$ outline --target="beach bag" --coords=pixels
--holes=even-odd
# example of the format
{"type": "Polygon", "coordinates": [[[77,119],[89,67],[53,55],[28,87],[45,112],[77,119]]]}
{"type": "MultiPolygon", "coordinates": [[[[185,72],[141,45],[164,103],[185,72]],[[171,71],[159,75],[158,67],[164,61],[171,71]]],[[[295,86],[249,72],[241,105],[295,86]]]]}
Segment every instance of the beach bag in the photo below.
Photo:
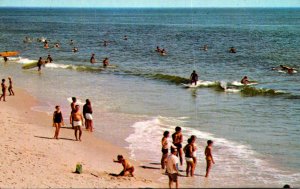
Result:
{"type": "Polygon", "coordinates": [[[82,172],[82,164],[78,163],[77,162],[75,173],[81,174],[82,172]]]}

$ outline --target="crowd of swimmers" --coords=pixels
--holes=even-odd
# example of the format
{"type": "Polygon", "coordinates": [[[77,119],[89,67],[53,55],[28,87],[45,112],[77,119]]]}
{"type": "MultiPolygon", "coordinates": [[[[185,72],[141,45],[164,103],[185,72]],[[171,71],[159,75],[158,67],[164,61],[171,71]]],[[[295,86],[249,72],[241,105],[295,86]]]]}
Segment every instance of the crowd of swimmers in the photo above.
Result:
{"type": "Polygon", "coordinates": [[[2,93],[0,97],[0,102],[3,98],[4,103],[6,100],[6,91],[8,90],[9,94],[9,96],[14,96],[15,94],[13,90],[13,82],[11,77],[8,77],[9,84],[8,88],[7,87],[5,82],[7,81],[4,79],[2,79],[1,85],[1,89],[2,93]]]}
{"type": "MultiPolygon", "coordinates": [[[[175,131],[172,135],[172,143],[169,142],[170,133],[169,131],[165,131],[161,140],[162,150],[161,167],[165,172],[168,176],[169,180],[169,187],[171,188],[173,183],[175,183],[178,189],[178,176],[182,176],[179,172],[179,163],[182,167],[183,163],[183,156],[185,157],[186,165],[186,177],[194,177],[195,170],[197,163],[197,158],[196,154],[197,148],[196,143],[196,137],[197,136],[193,135],[187,140],[187,144],[183,147],[182,145],[183,139],[182,131],[181,127],[175,127],[175,131]],[[170,154],[168,153],[170,148],[170,154]]],[[[212,152],[213,141],[207,140],[207,145],[204,151],[206,162],[206,168],[205,177],[208,177],[213,164],[215,163],[212,152]]]]}

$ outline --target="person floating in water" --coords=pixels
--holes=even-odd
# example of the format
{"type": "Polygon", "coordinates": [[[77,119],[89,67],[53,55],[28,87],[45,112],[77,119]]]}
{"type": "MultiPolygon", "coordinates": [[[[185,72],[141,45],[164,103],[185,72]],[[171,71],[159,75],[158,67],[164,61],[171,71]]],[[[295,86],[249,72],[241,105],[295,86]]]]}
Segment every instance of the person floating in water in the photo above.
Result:
{"type": "Polygon", "coordinates": [[[103,61],[103,67],[107,67],[109,64],[109,59],[106,57],[103,61]]]}
{"type": "Polygon", "coordinates": [[[296,70],[297,69],[288,66],[282,65],[278,66],[280,67],[272,68],[274,70],[281,70],[286,72],[290,74],[294,73],[296,70]]]}
{"type": "Polygon", "coordinates": [[[5,84],[5,79],[2,79],[1,87],[2,89],[2,95],[0,97],[0,102],[3,97],[3,101],[6,101],[5,96],[6,98],[6,90],[7,86],[5,84]]]}
{"type": "Polygon", "coordinates": [[[43,62],[42,57],[40,57],[37,64],[38,68],[38,71],[41,71],[41,68],[44,63],[44,60],[43,62]]]}
{"type": "Polygon", "coordinates": [[[44,48],[49,48],[49,45],[47,40],[45,40],[44,44],[44,48]]]}
{"type": "Polygon", "coordinates": [[[124,37],[124,40],[128,40],[128,38],[126,34],[124,37]]]}
{"type": "Polygon", "coordinates": [[[249,81],[247,76],[244,76],[241,81],[242,84],[246,85],[250,83],[250,81],[249,81]]]}
{"type": "Polygon", "coordinates": [[[208,50],[208,46],[209,45],[205,44],[202,49],[203,51],[207,51],[208,50]]]}
{"type": "Polygon", "coordinates": [[[232,47],[229,49],[229,53],[236,53],[237,52],[235,47],[232,47]]]}
{"type": "Polygon", "coordinates": [[[73,53],[78,52],[78,48],[77,47],[73,47],[72,52],[75,52],[73,53]]]}
{"type": "Polygon", "coordinates": [[[159,46],[157,46],[155,51],[157,52],[161,52],[161,48],[160,50],[159,46]]]}
{"type": "Polygon", "coordinates": [[[90,63],[94,64],[95,62],[96,64],[95,56],[94,52],[91,56],[90,61],[90,63]]]}
{"type": "Polygon", "coordinates": [[[103,46],[106,47],[108,45],[108,41],[104,40],[103,42],[103,46]]]}
{"type": "Polygon", "coordinates": [[[13,90],[13,83],[11,77],[8,77],[9,82],[9,86],[8,89],[10,97],[12,94],[14,97],[15,94],[13,90]]]}
{"type": "Polygon", "coordinates": [[[60,47],[59,43],[56,43],[54,47],[56,48],[60,48],[60,47]]]}
{"type": "Polygon", "coordinates": [[[120,176],[131,176],[133,177],[134,176],[133,172],[134,174],[134,166],[130,164],[131,163],[122,156],[123,155],[118,155],[117,158],[117,160],[113,160],[114,163],[121,163],[123,167],[123,170],[117,175],[120,176]]]}
{"type": "Polygon", "coordinates": [[[213,141],[209,140],[207,142],[207,146],[205,150],[206,161],[207,165],[206,169],[206,173],[205,177],[208,177],[213,163],[214,164],[215,164],[212,153],[212,149],[213,141]]]}
{"type": "Polygon", "coordinates": [[[70,45],[73,45],[74,43],[72,39],[70,41],[70,45]]]}
{"type": "Polygon", "coordinates": [[[162,49],[160,52],[161,55],[164,56],[165,56],[167,52],[166,51],[165,49],[162,49]]]}
{"type": "Polygon", "coordinates": [[[52,63],[53,60],[50,54],[49,54],[46,60],[47,60],[47,63],[52,63]]]}
{"type": "Polygon", "coordinates": [[[198,75],[194,69],[190,77],[191,84],[195,83],[195,85],[197,85],[198,77],[198,75]]]}

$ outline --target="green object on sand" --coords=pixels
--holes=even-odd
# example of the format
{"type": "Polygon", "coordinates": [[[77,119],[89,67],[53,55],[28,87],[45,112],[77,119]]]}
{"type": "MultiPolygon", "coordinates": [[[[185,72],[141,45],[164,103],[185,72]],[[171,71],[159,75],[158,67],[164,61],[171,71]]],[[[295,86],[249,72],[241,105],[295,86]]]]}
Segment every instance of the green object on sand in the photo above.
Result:
{"type": "Polygon", "coordinates": [[[22,67],[22,69],[29,69],[37,67],[38,65],[37,66],[38,61],[34,61],[34,62],[24,64],[22,67]]]}
{"type": "Polygon", "coordinates": [[[82,164],[78,163],[77,162],[76,169],[75,173],[81,174],[82,172],[82,164]]]}

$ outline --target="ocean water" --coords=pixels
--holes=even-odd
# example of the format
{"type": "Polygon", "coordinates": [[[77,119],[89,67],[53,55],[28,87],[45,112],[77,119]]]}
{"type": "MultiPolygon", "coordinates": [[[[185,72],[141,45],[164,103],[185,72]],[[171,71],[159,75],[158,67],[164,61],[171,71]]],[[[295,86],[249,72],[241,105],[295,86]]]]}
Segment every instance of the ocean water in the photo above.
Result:
{"type": "MultiPolygon", "coordinates": [[[[289,74],[271,69],[283,64],[300,69],[300,9],[73,9],[19,9],[9,8],[0,10],[0,51],[10,51],[17,50],[21,52],[20,57],[11,58],[8,63],[0,62],[0,77],[12,76],[16,86],[25,88],[43,103],[33,109],[39,111],[52,112],[56,104],[61,104],[66,118],[69,112],[69,98],[76,95],[82,103],[87,98],[91,99],[94,109],[96,134],[118,145],[128,148],[132,159],[137,159],[147,165],[154,162],[160,162],[160,140],[165,129],[172,133],[176,126],[182,126],[185,140],[193,133],[197,138],[199,164],[196,171],[199,176],[194,179],[180,179],[186,186],[225,187],[267,186],[281,187],[287,183],[295,187],[300,185],[300,100],[299,73],[289,74]],[[205,166],[203,151],[207,139],[215,140],[214,154],[216,162],[209,180],[203,178],[205,166]],[[41,56],[45,58],[50,53],[55,62],[45,66],[40,75],[34,70],[21,70],[22,64],[35,60],[41,56]],[[184,88],[181,83],[187,83],[191,70],[197,70],[201,79],[210,85],[196,88],[184,88]],[[101,62],[103,58],[110,57],[110,63],[118,67],[105,69],[90,65],[89,58],[92,53],[96,53],[96,61],[101,62]],[[238,87],[224,91],[223,87],[237,83],[245,75],[259,84],[246,88],[238,87]],[[43,44],[35,40],[40,37],[48,38],[51,47],[58,41],[62,48],[43,49],[43,44]],[[167,50],[167,56],[161,56],[154,51],[157,45],[167,50]],[[34,38],[33,43],[22,43],[26,36],[34,38]],[[232,46],[236,47],[238,53],[230,54],[227,50],[232,46]],[[199,50],[204,44],[208,44],[208,51],[199,50]],[[80,51],[76,53],[70,51],[75,45],[80,51]],[[103,47],[103,40],[111,41],[107,46],[103,47]],[[68,43],[71,39],[75,42],[73,46],[68,43]],[[128,40],[123,40],[124,35],[128,35],[128,40]]],[[[162,177],[161,181],[166,182],[167,177],[162,177]]]]}

